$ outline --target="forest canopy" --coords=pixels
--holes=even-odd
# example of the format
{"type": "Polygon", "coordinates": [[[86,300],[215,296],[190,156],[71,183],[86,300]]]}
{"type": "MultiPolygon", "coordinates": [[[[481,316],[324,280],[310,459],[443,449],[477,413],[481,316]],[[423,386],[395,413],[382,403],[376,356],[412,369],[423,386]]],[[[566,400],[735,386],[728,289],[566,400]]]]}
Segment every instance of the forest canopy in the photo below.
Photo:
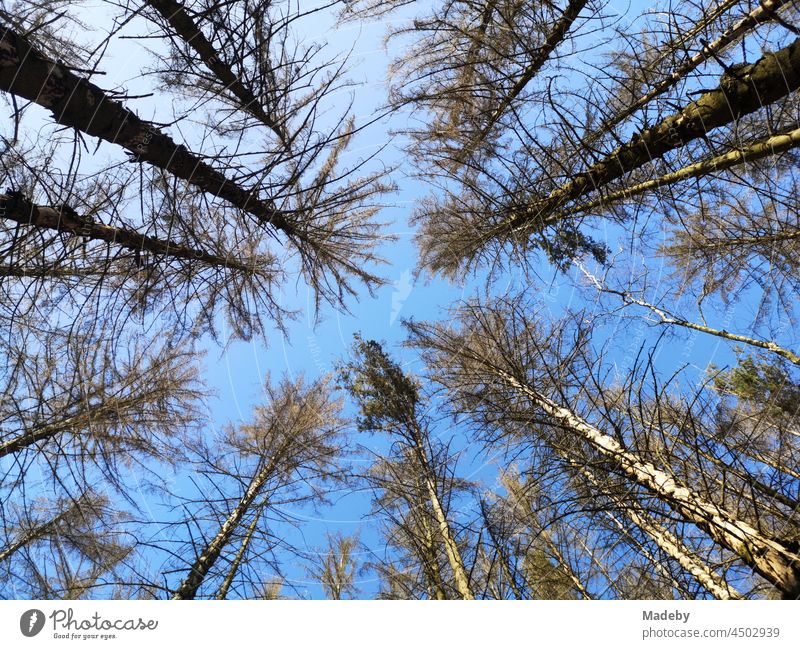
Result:
{"type": "Polygon", "coordinates": [[[800,219],[800,15],[795,0],[655,0],[620,8],[605,0],[114,0],[0,0],[0,583],[5,599],[800,599],[800,219]]]}

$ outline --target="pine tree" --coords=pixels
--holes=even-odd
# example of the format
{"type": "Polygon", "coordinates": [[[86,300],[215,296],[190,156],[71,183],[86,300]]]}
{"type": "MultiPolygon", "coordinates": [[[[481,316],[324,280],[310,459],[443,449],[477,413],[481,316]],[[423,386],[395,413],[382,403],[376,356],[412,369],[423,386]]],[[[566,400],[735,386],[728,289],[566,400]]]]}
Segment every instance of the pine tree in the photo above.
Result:
{"type": "Polygon", "coordinates": [[[417,382],[392,359],[378,342],[357,337],[354,346],[354,359],[342,365],[340,372],[341,382],[358,405],[360,413],[358,424],[359,430],[386,433],[393,442],[394,453],[377,463],[368,479],[383,493],[379,500],[383,512],[397,512],[390,516],[397,520],[404,538],[402,544],[417,549],[417,554],[436,599],[449,598],[439,563],[439,555],[446,557],[452,581],[452,590],[462,599],[475,599],[454,523],[449,513],[450,504],[458,485],[452,474],[452,468],[446,447],[434,440],[425,419],[425,403],[417,382]]]}

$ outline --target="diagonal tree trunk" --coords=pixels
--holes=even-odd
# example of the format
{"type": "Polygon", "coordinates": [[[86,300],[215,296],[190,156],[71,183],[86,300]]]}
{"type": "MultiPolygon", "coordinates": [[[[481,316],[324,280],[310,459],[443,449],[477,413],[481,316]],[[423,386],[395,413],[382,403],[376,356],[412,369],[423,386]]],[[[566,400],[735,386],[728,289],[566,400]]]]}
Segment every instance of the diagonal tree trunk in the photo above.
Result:
{"type": "Polygon", "coordinates": [[[65,511],[57,515],[52,519],[29,530],[22,535],[14,542],[0,551],[0,564],[28,544],[52,533],[60,521],[73,513],[79,504],[80,498],[74,507],[70,510],[65,511]]]}
{"type": "MultiPolygon", "coordinates": [[[[702,586],[717,599],[725,600],[732,599],[742,599],[741,595],[687,548],[680,539],[639,508],[632,502],[624,502],[614,495],[604,493],[623,514],[649,537],[665,554],[673,559],[702,586]]],[[[596,489],[603,493],[601,485],[594,474],[587,468],[570,462],[571,466],[575,469],[596,489]]]]}
{"type": "MultiPolygon", "coordinates": [[[[543,42],[517,79],[504,95],[497,106],[490,114],[477,134],[469,138],[463,149],[454,156],[454,163],[459,164],[483,142],[516,99],[521,95],[525,88],[536,76],[550,58],[557,47],[563,42],[576,19],[589,0],[569,0],[568,4],[560,18],[555,23],[543,42]]],[[[480,38],[482,39],[492,15],[494,3],[489,2],[484,9],[479,30],[480,38]]],[[[475,52],[481,41],[476,40],[475,45],[468,60],[468,65],[474,64],[475,52]]]]}
{"type": "Polygon", "coordinates": [[[34,204],[19,194],[13,195],[0,195],[0,218],[4,218],[23,225],[31,225],[97,241],[103,241],[129,250],[194,261],[209,266],[222,267],[250,273],[254,270],[252,266],[234,258],[215,255],[202,250],[188,247],[178,243],[141,234],[134,231],[103,224],[77,214],[74,210],[65,206],[59,208],[34,204]]]}
{"type": "Polygon", "coordinates": [[[447,598],[436,553],[436,546],[433,531],[428,523],[427,517],[424,513],[420,518],[420,522],[423,532],[423,567],[428,583],[429,596],[433,599],[440,600],[446,600],[447,598]]]}
{"type": "Polygon", "coordinates": [[[553,555],[560,568],[573,584],[576,589],[586,601],[593,599],[584,585],[580,580],[561,552],[549,536],[545,533],[544,538],[545,544],[553,555]]]}
{"type": "Polygon", "coordinates": [[[226,599],[227,595],[240,566],[257,526],[260,516],[259,512],[248,527],[247,531],[241,545],[221,586],[216,597],[217,601],[226,599]]]}
{"type": "Polygon", "coordinates": [[[255,191],[243,188],[163,133],[153,124],[141,119],[94,84],[76,75],[64,65],[50,59],[7,25],[0,23],[0,90],[25,98],[51,111],[57,122],[124,148],[137,161],[143,161],[164,170],[209,194],[219,197],[245,212],[293,237],[300,235],[284,213],[256,195],[255,191]]]}
{"type": "Polygon", "coordinates": [[[440,500],[433,476],[434,475],[425,453],[420,436],[421,432],[417,430],[415,437],[416,446],[415,451],[421,466],[423,482],[436,520],[438,531],[441,536],[449,563],[453,573],[456,589],[464,600],[474,600],[475,598],[469,585],[469,580],[461,554],[452,532],[443,507],[440,500]]]}
{"type": "MultiPolygon", "coordinates": [[[[776,12],[788,4],[791,0],[762,0],[760,5],[733,25],[712,42],[704,45],[701,51],[691,57],[654,86],[649,91],[617,113],[611,118],[603,122],[599,128],[586,138],[586,143],[589,144],[611,130],[653,100],[676,85],[690,73],[706,62],[718,56],[726,49],[732,45],[758,25],[775,19],[776,12]]],[[[738,2],[740,0],[735,0],[724,4],[703,22],[700,27],[707,25],[738,2]]],[[[694,29],[689,33],[693,34],[700,30],[694,29]]]]}
{"type": "Polygon", "coordinates": [[[266,112],[262,104],[253,93],[234,73],[214,46],[204,35],[197,24],[187,12],[183,4],[175,0],[147,0],[147,3],[157,11],[184,42],[195,51],[207,68],[211,70],[226,90],[233,94],[244,109],[270,129],[277,135],[283,145],[287,146],[289,140],[284,125],[266,112]]]}
{"type": "Polygon", "coordinates": [[[237,528],[266,483],[275,471],[274,461],[269,461],[253,476],[244,494],[237,505],[231,512],[212,540],[207,543],[195,560],[187,575],[174,593],[172,599],[181,600],[194,599],[200,587],[219,557],[222,551],[230,542],[237,528]]]}
{"type": "Polygon", "coordinates": [[[584,441],[602,457],[613,463],[621,473],[650,492],[691,523],[708,533],[713,540],[738,556],[740,560],[774,585],[788,599],[800,597],[800,555],[782,543],[766,536],[750,525],[676,481],[670,474],[626,450],[618,441],[587,422],[569,409],[559,405],[498,367],[493,373],[515,391],[525,396],[538,408],[572,434],[584,441]]]}
{"type": "Polygon", "coordinates": [[[567,202],[578,199],[677,149],[715,129],[724,126],[779,100],[800,88],[800,37],[785,48],[765,55],[755,63],[735,75],[724,74],[717,88],[703,93],[701,97],[651,128],[647,129],[586,170],[580,173],[542,199],[536,200],[511,213],[505,224],[493,229],[498,231],[530,225],[539,228],[556,223],[554,212],[567,202]]]}
{"type": "MultiPolygon", "coordinates": [[[[800,145],[800,126],[730,151],[725,153],[690,164],[682,168],[651,180],[636,184],[630,187],[610,192],[601,197],[572,207],[553,216],[548,219],[557,222],[595,209],[604,207],[611,203],[627,199],[694,178],[699,178],[714,173],[718,173],[745,164],[788,151],[800,145]]],[[[786,238],[800,238],[800,231],[786,236],[786,238]]],[[[757,243],[761,241],[751,240],[746,243],[757,243]]]]}
{"type": "Polygon", "coordinates": [[[581,12],[589,0],[569,0],[567,6],[559,19],[554,25],[535,55],[492,113],[476,139],[478,144],[484,140],[511,105],[518,98],[525,88],[536,76],[552,55],[555,50],[563,41],[581,12]]]}

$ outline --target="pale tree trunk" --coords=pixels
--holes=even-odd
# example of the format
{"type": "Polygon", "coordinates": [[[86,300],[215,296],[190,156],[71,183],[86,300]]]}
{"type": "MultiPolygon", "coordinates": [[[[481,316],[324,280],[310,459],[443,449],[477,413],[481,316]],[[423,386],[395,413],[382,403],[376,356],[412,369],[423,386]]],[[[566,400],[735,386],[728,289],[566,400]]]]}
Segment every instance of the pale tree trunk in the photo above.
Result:
{"type": "Polygon", "coordinates": [[[566,574],[576,589],[584,599],[588,600],[593,599],[585,586],[578,577],[570,564],[566,560],[556,545],[549,536],[543,533],[545,544],[553,555],[562,571],[566,574]]]}
{"type": "Polygon", "coordinates": [[[28,544],[37,540],[51,533],[54,528],[69,512],[63,512],[55,517],[51,520],[38,526],[22,535],[19,539],[0,551],[0,564],[28,544]]]}
{"type": "MultiPolygon", "coordinates": [[[[789,0],[762,0],[760,5],[733,25],[712,42],[704,45],[701,51],[691,57],[674,70],[665,78],[654,85],[652,89],[607,120],[587,138],[587,144],[592,142],[615,127],[651,101],[673,87],[690,73],[706,62],[712,60],[759,24],[774,20],[778,10],[789,4],[789,0]]],[[[687,35],[691,38],[718,17],[737,4],[741,0],[730,0],[722,5],[687,35]]]]}
{"type": "Polygon", "coordinates": [[[229,544],[237,528],[262,489],[275,470],[274,462],[270,461],[259,471],[255,475],[250,482],[244,495],[225,521],[215,536],[202,550],[190,569],[188,574],[174,593],[172,599],[180,600],[193,599],[224,548],[229,544]]]}
{"type": "MultiPolygon", "coordinates": [[[[717,599],[725,600],[732,599],[742,599],[741,595],[687,548],[681,540],[643,511],[637,511],[636,507],[610,494],[605,494],[622,513],[626,517],[647,535],[665,554],[673,559],[704,588],[717,599]]],[[[570,463],[594,488],[603,491],[597,479],[591,471],[585,467],[570,463]]]]}
{"type": "Polygon", "coordinates": [[[414,451],[420,466],[421,476],[434,516],[454,578],[456,589],[463,599],[470,600],[476,599],[469,585],[469,580],[460,551],[451,530],[435,484],[435,474],[427,457],[423,442],[423,433],[415,421],[414,421],[409,423],[414,443],[414,451]]]}
{"type": "Polygon", "coordinates": [[[238,571],[242,561],[256,529],[260,516],[259,512],[248,527],[246,534],[226,576],[220,588],[216,597],[217,600],[225,600],[236,574],[238,571]]]}
{"type": "Polygon", "coordinates": [[[565,558],[546,530],[539,522],[529,503],[524,500],[521,496],[518,483],[509,481],[510,482],[503,482],[504,488],[509,492],[509,496],[513,499],[514,508],[522,513],[523,519],[530,518],[524,523],[531,529],[542,529],[541,536],[548,549],[555,559],[564,574],[567,576],[584,599],[593,599],[587,588],[580,580],[570,564],[565,558]]]}
{"type": "MultiPolygon", "coordinates": [[[[657,427],[659,435],[686,448],[689,452],[706,460],[718,467],[724,472],[736,477],[753,490],[759,491],[764,496],[786,507],[793,512],[800,511],[800,502],[769,486],[748,473],[744,472],[718,457],[701,450],[698,445],[691,445],[679,436],[671,433],[661,427],[657,427]]],[[[747,453],[728,444],[726,439],[714,439],[703,432],[702,439],[710,443],[723,445],[731,453],[747,453]]],[[[769,503],[761,503],[757,506],[778,516],[785,516],[786,512],[769,503]]],[[[653,422],[649,422],[639,417],[634,417],[638,423],[649,428],[656,427],[653,422]]],[[[723,478],[705,475],[705,479],[711,479],[721,486],[726,486],[723,478]]]]}
{"type": "Polygon", "coordinates": [[[128,412],[132,409],[141,405],[141,397],[126,399],[109,398],[98,404],[85,409],[85,403],[97,395],[92,394],[82,395],[80,402],[75,402],[65,405],[64,410],[81,408],[85,410],[79,414],[69,415],[55,422],[40,424],[24,430],[11,439],[0,443],[0,458],[18,452],[35,444],[48,441],[62,434],[71,432],[78,436],[85,434],[93,427],[97,427],[117,422],[121,412],[128,412]]]}
{"type": "Polygon", "coordinates": [[[496,373],[514,390],[524,395],[543,412],[586,443],[602,457],[612,462],[631,480],[649,491],[686,520],[706,532],[713,540],[733,553],[744,563],[775,586],[785,598],[793,599],[800,596],[800,556],[782,543],[766,536],[750,525],[676,481],[670,474],[624,449],[621,444],[568,409],[559,405],[499,368],[496,373]]]}
{"type": "Polygon", "coordinates": [[[685,589],[666,568],[662,563],[650,550],[650,549],[634,536],[631,530],[620,518],[610,511],[603,511],[604,516],[609,519],[620,532],[624,536],[635,546],[642,555],[655,569],[660,574],[671,583],[673,588],[684,598],[688,598],[688,594],[685,589]]]}
{"type": "Polygon", "coordinates": [[[423,567],[428,584],[429,598],[439,600],[446,600],[447,596],[445,591],[437,557],[433,531],[428,524],[427,517],[424,513],[420,516],[420,524],[422,528],[424,536],[424,554],[428,556],[423,556],[423,567]]]}
{"type": "MultiPolygon", "coordinates": [[[[693,163],[657,178],[615,191],[610,192],[599,198],[577,205],[550,217],[554,221],[561,221],[599,207],[604,207],[613,202],[627,199],[690,179],[702,177],[712,173],[718,173],[742,164],[749,163],[788,151],[800,145],[800,128],[794,128],[761,140],[731,150],[725,153],[693,163]]],[[[800,232],[793,232],[783,236],[778,235],[773,239],[754,237],[744,240],[734,238],[733,243],[739,242],[752,244],[773,241],[791,240],[800,237],[800,232]]]]}
{"type": "Polygon", "coordinates": [[[448,560],[453,573],[456,589],[464,600],[476,599],[469,586],[469,581],[460,551],[451,531],[432,479],[426,476],[425,481],[431,506],[438,525],[438,531],[442,538],[448,560]]]}

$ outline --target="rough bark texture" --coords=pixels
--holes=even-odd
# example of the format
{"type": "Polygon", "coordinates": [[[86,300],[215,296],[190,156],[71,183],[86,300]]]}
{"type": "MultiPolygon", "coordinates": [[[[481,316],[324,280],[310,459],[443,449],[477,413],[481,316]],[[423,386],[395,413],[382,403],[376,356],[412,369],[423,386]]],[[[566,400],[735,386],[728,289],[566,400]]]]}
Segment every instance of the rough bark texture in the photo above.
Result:
{"type": "Polygon", "coordinates": [[[747,523],[738,519],[722,508],[708,501],[675,480],[671,475],[623,448],[616,440],[588,423],[568,409],[557,404],[504,372],[500,372],[502,377],[511,387],[530,398],[543,412],[580,437],[602,456],[615,463],[620,472],[655,495],[687,520],[706,532],[715,541],[738,556],[742,561],[775,586],[786,599],[800,598],[800,556],[783,544],[764,535],[747,523]]]}
{"type": "Polygon", "coordinates": [[[181,259],[186,259],[210,266],[225,267],[251,273],[252,268],[234,259],[211,254],[199,249],[190,248],[174,242],[140,234],[136,232],[99,223],[78,214],[67,206],[52,207],[35,205],[19,194],[13,195],[0,195],[0,217],[25,225],[30,225],[45,229],[49,229],[92,240],[100,240],[126,249],[181,259]]]}
{"type": "Polygon", "coordinates": [[[782,98],[800,87],[800,37],[788,46],[774,53],[768,53],[746,69],[737,71],[738,76],[724,74],[717,88],[703,93],[699,99],[685,106],[682,110],[636,136],[609,155],[552,192],[545,198],[531,203],[510,218],[508,224],[513,228],[530,223],[538,227],[551,223],[552,212],[568,202],[579,198],[676,149],[716,128],[726,125],[782,98]]]}
{"type": "Polygon", "coordinates": [[[0,89],[34,102],[51,111],[57,122],[122,147],[137,161],[147,162],[186,181],[205,192],[220,198],[291,236],[297,234],[284,214],[249,190],[239,186],[180,144],[176,143],[153,124],[143,120],[92,83],[76,75],[65,66],[48,58],[7,25],[0,23],[0,89]]]}
{"type": "Polygon", "coordinates": [[[599,208],[604,207],[613,202],[623,200],[683,181],[725,171],[736,166],[786,152],[800,145],[800,128],[795,128],[748,145],[731,150],[723,154],[699,161],[654,179],[612,192],[593,200],[570,208],[552,217],[555,222],[599,208]]]}
{"type": "Polygon", "coordinates": [[[222,585],[215,599],[222,600],[226,599],[227,595],[252,538],[258,523],[260,516],[256,515],[247,530],[246,534],[222,585]]]}
{"type": "Polygon", "coordinates": [[[148,4],[157,10],[179,37],[196,52],[207,68],[213,72],[226,89],[241,102],[241,107],[255,117],[274,132],[284,145],[289,141],[284,127],[265,111],[261,103],[233,72],[229,66],[224,62],[213,45],[205,36],[181,3],[174,0],[148,0],[148,4]]]}
{"type": "MultiPolygon", "coordinates": [[[[704,63],[717,56],[756,26],[774,19],[775,12],[790,2],[788,0],[763,0],[759,6],[732,26],[712,42],[705,45],[701,51],[691,57],[667,76],[644,95],[608,120],[604,122],[601,126],[588,140],[591,141],[618,125],[648,103],[676,85],[683,78],[704,63]]],[[[720,11],[714,13],[713,19],[739,2],[735,0],[722,6],[720,11]]],[[[705,19],[703,26],[708,25],[710,21],[705,19]]]]}
{"type": "Polygon", "coordinates": [[[450,530],[450,526],[440,500],[433,477],[433,472],[426,457],[422,441],[421,431],[416,430],[414,435],[415,451],[418,457],[423,475],[423,479],[438,528],[444,544],[447,557],[453,573],[456,589],[464,600],[474,600],[475,598],[469,585],[469,579],[457,544],[450,530]]]}
{"type": "Polygon", "coordinates": [[[428,587],[428,594],[431,599],[442,600],[446,600],[447,598],[436,553],[436,545],[433,532],[429,525],[425,515],[422,514],[420,522],[424,536],[424,548],[423,569],[425,574],[428,587]]]}
{"type": "Polygon", "coordinates": [[[242,498],[222,525],[216,535],[204,548],[191,567],[189,573],[174,593],[172,599],[181,600],[187,600],[194,599],[199,589],[223,550],[230,541],[246,513],[275,469],[274,465],[270,462],[263,467],[253,478],[242,498]]]}
{"type": "MultiPolygon", "coordinates": [[[[717,599],[725,600],[732,599],[742,599],[741,595],[690,551],[681,540],[643,511],[611,495],[611,499],[627,518],[643,531],[665,554],[673,559],[702,586],[717,599]]],[[[584,467],[578,467],[580,472],[595,488],[599,488],[599,483],[593,474],[584,467]]]]}
{"type": "Polygon", "coordinates": [[[17,452],[41,441],[46,441],[55,437],[71,429],[71,425],[76,418],[69,418],[55,425],[47,425],[38,427],[24,433],[10,440],[0,444],[0,458],[17,452]]]}

